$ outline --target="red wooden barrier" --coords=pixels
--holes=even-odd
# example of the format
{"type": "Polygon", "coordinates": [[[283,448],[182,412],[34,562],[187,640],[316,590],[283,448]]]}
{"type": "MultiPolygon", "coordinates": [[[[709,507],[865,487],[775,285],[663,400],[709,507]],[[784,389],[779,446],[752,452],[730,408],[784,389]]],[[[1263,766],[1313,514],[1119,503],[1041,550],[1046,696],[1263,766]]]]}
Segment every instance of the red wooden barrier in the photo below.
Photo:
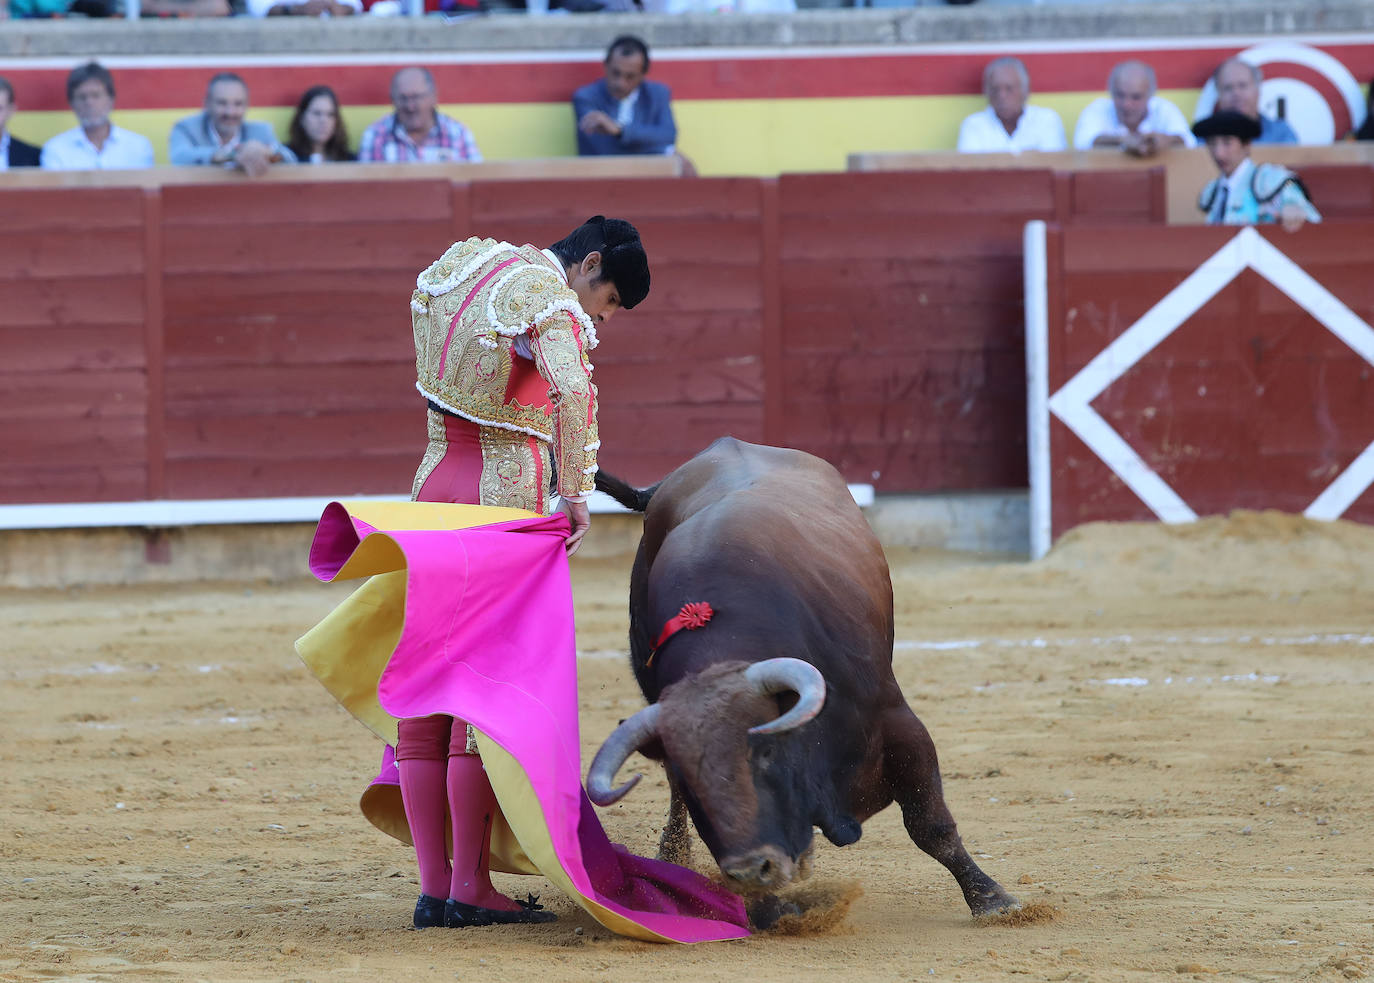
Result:
{"type": "Polygon", "coordinates": [[[0,393],[0,498],[6,501],[75,501],[140,499],[148,496],[145,437],[147,428],[143,194],[138,188],[14,192],[0,198],[0,349],[4,354],[0,393]]]}
{"type": "Polygon", "coordinates": [[[1374,218],[1374,166],[1304,165],[1300,170],[1301,177],[1318,209],[1326,219],[1356,219],[1364,221],[1374,218]]]}
{"type": "Polygon", "coordinates": [[[601,419],[602,461],[610,470],[644,484],[655,481],[722,433],[760,441],[763,431],[763,386],[760,341],[762,304],[761,183],[758,179],[713,179],[696,181],[576,182],[565,181],[485,183],[472,185],[472,230],[510,241],[550,244],[593,214],[632,216],[650,255],[653,288],[647,301],[632,312],[618,314],[599,334],[602,342],[592,356],[603,409],[601,419]]]}
{"type": "MultiPolygon", "coordinates": [[[[1042,547],[1065,530],[1085,521],[1154,518],[1177,521],[1238,508],[1269,508],[1321,517],[1374,521],[1374,292],[1367,270],[1374,261],[1374,224],[1335,223],[1309,226],[1293,236],[1277,230],[1195,227],[1125,228],[1081,226],[1050,229],[1046,238],[1047,282],[1044,415],[1032,407],[1031,427],[1048,426],[1043,478],[1033,483],[1033,500],[1046,495],[1042,547]]],[[[1031,364],[1038,362],[1032,335],[1031,364]]]]}
{"type": "Polygon", "coordinates": [[[164,303],[166,358],[166,496],[174,498],[223,498],[321,493],[326,488],[389,493],[403,487],[424,444],[423,416],[414,389],[414,358],[406,308],[415,278],[456,236],[450,181],[372,183],[170,186],[163,189],[164,303]]]}
{"type": "Polygon", "coordinates": [[[0,502],[39,502],[404,493],[424,442],[423,408],[414,392],[408,300],[416,274],[455,239],[476,233],[546,245],[595,212],[633,217],[653,259],[654,289],[645,305],[610,322],[594,357],[603,403],[603,463],[633,481],[652,482],[721,433],[803,447],[835,461],[848,477],[890,492],[1025,484],[1020,240],[1028,218],[1090,219],[1101,214],[1158,222],[1157,176],[1143,170],[1110,176],[1110,195],[1097,177],[1022,171],[791,175],[780,179],[453,181],[427,175],[411,180],[196,184],[142,187],[0,190],[0,446],[0,502]]]}
{"type": "Polygon", "coordinates": [[[786,176],[780,179],[781,305],[784,340],[782,443],[806,449],[834,462],[849,476],[889,490],[1008,487],[1025,485],[1023,347],[1020,275],[1021,230],[1027,220],[1056,213],[1055,184],[1049,171],[887,173],[786,176]]]}

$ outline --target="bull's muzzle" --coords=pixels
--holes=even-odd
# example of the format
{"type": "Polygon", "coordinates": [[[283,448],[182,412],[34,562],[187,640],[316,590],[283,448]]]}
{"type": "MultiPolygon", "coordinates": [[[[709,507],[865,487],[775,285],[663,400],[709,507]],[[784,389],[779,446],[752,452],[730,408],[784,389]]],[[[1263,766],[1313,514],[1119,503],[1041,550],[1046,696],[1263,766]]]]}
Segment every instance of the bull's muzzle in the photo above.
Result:
{"type": "Polygon", "coordinates": [[[776,890],[791,882],[796,872],[796,866],[792,859],[777,847],[763,846],[743,854],[728,857],[719,863],[722,873],[738,888],[746,890],[776,890]]]}

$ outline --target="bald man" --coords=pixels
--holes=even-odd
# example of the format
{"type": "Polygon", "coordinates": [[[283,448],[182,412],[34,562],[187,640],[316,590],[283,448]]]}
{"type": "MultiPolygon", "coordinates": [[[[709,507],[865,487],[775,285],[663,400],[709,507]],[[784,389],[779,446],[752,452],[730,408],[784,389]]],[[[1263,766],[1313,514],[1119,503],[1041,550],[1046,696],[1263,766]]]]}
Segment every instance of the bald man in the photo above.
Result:
{"type": "Polygon", "coordinates": [[[471,131],[462,123],[439,112],[436,82],[431,73],[422,66],[401,68],[393,77],[390,90],[394,111],[371,124],[362,134],[357,159],[361,162],[448,162],[457,161],[480,162],[482,157],[471,131]]]}
{"type": "Polygon", "coordinates": [[[1063,124],[1058,114],[1047,108],[1029,105],[1030,81],[1026,66],[1017,58],[1008,56],[995,59],[984,68],[983,87],[988,104],[985,109],[966,118],[961,125],[957,145],[959,152],[1003,152],[1018,153],[1024,150],[1047,151],[1063,151],[1066,143],[1063,124]]]}
{"type": "Polygon", "coordinates": [[[1212,76],[1216,92],[1215,111],[1220,112],[1230,111],[1241,113],[1256,121],[1261,128],[1253,142],[1257,144],[1298,144],[1298,135],[1285,120],[1264,116],[1259,107],[1263,77],[1260,67],[1233,57],[1220,64],[1212,76]]]}
{"type": "Polygon", "coordinates": [[[1095,100],[1081,114],[1075,128],[1074,149],[1116,149],[1133,156],[1148,157],[1174,146],[1194,147],[1196,143],[1185,116],[1177,106],[1157,95],[1157,85],[1154,70],[1143,62],[1132,60],[1115,65],[1108,79],[1108,96],[1095,100]]]}

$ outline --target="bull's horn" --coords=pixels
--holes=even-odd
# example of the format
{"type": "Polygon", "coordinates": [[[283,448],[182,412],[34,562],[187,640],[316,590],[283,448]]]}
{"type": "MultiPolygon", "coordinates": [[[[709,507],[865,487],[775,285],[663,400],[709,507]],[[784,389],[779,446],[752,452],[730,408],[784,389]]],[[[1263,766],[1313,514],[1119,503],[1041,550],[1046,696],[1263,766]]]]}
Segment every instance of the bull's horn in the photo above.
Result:
{"type": "Polygon", "coordinates": [[[753,664],[745,672],[746,679],[758,688],[760,693],[767,695],[790,691],[798,693],[798,701],[790,710],[772,721],[750,728],[750,734],[774,734],[794,729],[814,718],[823,707],[826,694],[826,685],[823,675],[815,666],[797,658],[779,657],[753,664]]]}
{"type": "Polygon", "coordinates": [[[613,787],[615,776],[630,755],[656,736],[660,707],[656,703],[643,709],[621,723],[605,741],[597,752],[589,769],[586,782],[586,789],[589,799],[598,806],[607,806],[616,802],[634,787],[642,777],[637,773],[621,787],[613,787]]]}

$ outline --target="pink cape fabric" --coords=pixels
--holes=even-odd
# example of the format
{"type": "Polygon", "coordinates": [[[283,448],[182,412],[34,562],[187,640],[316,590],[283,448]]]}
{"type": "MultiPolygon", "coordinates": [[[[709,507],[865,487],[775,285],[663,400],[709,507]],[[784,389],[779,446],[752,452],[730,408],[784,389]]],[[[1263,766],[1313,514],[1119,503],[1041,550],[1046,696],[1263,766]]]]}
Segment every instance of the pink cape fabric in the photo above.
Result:
{"type": "Polygon", "coordinates": [[[367,536],[384,535],[403,551],[407,572],[404,629],[376,688],[380,704],[391,716],[402,718],[444,713],[465,720],[511,755],[525,772],[541,806],[560,866],[583,895],[661,936],[683,942],[735,939],[749,935],[742,900],[692,870],[632,854],[609,841],[581,785],[574,623],[568,565],[563,545],[569,526],[563,514],[461,529],[436,531],[379,531],[350,516],[344,506],[332,502],[320,520],[310,554],[311,573],[330,581],[367,536]]]}

